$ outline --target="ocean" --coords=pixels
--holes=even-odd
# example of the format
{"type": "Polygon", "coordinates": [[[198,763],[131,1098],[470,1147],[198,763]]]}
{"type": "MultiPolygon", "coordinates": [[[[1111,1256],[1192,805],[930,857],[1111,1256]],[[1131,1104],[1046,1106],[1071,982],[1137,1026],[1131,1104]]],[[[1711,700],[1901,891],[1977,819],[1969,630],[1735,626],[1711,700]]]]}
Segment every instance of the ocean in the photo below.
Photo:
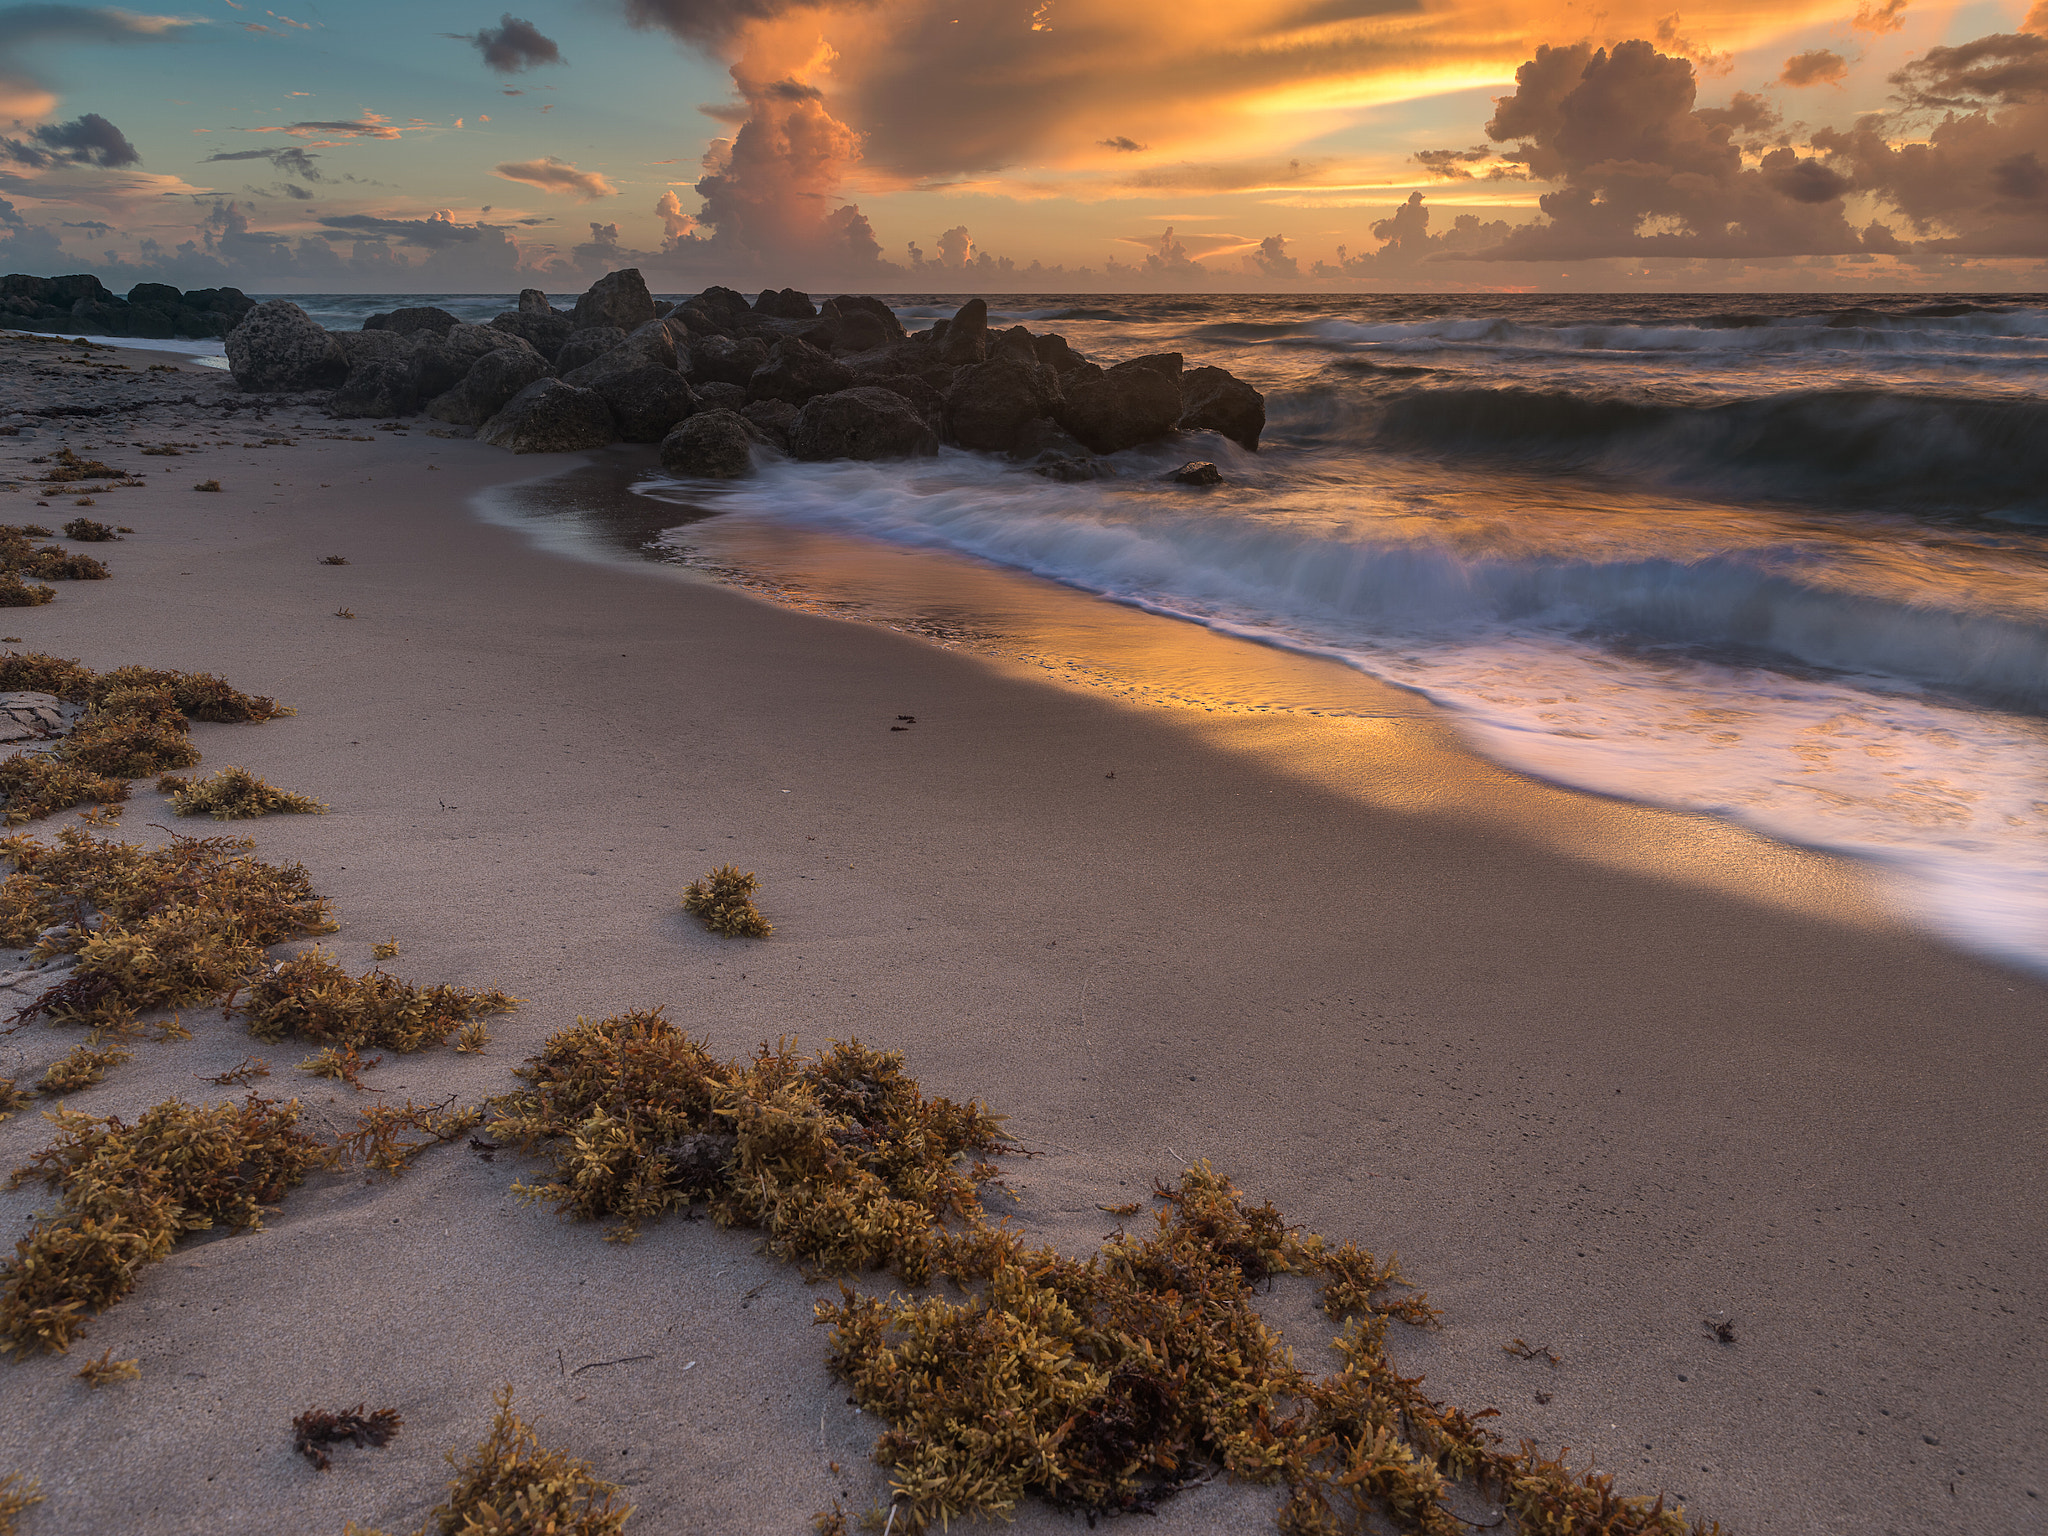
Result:
{"type": "MultiPolygon", "coordinates": [[[[1266,392],[1270,427],[1256,455],[1207,434],[1120,455],[1118,479],[1067,485],[964,451],[907,464],[774,464],[729,487],[634,475],[644,553],[713,566],[772,591],[791,587],[790,550],[815,568],[818,538],[896,547],[1010,570],[1252,640],[1335,659],[1447,710],[1473,749],[1523,773],[1589,792],[1733,820],[1770,837],[1865,860],[1918,919],[1954,942],[2033,970],[2048,969],[2048,296],[1784,295],[1484,296],[1010,296],[992,301],[991,323],[1058,332],[1098,362],[1164,351],[1228,368],[1266,392]],[[1215,461],[1225,483],[1196,491],[1157,478],[1191,457],[1215,461]]],[[[478,320],[505,306],[505,298],[307,296],[299,301],[330,326],[403,303],[434,302],[478,320]]],[[[942,615],[897,615],[939,635],[996,633],[1001,620],[957,605],[942,615]]],[[[955,298],[892,297],[913,329],[958,307],[955,298]]]]}

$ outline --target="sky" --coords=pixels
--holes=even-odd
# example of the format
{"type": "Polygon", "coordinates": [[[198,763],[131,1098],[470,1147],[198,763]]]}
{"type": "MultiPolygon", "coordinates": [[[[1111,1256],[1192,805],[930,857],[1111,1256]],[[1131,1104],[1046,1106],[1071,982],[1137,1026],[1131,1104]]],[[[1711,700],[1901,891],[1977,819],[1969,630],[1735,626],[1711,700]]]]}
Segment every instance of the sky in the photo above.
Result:
{"type": "Polygon", "coordinates": [[[846,0],[526,0],[513,12],[464,0],[206,0],[179,12],[61,4],[0,4],[0,272],[94,272],[119,292],[140,280],[264,293],[578,291],[605,270],[638,265],[658,293],[765,286],[880,292],[2048,289],[2048,1],[1812,0],[1655,0],[846,0]]]}

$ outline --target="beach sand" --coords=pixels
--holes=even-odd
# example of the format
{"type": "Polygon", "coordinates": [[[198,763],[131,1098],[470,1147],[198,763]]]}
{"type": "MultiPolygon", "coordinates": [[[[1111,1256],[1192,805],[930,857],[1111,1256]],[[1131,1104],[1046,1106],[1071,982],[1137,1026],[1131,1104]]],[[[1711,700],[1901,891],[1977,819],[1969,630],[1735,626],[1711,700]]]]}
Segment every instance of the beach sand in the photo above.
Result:
{"type": "MultiPolygon", "coordinates": [[[[471,512],[478,491],[567,464],[285,411],[226,445],[144,460],[151,486],[99,496],[95,516],[136,530],[96,552],[115,574],[0,620],[25,650],[215,672],[300,711],[264,726],[196,725],[204,772],[232,763],[332,804],[331,814],[179,829],[246,832],[266,859],[304,861],[344,924],[327,942],[353,970],[394,937],[402,977],[504,988],[526,999],[482,1053],[388,1057],[365,1081],[390,1098],[479,1100],[574,1018],[654,1005],[728,1056],[785,1035],[898,1048],[927,1091],[986,1100],[1035,1157],[1012,1161],[1018,1225],[1079,1254],[1116,1225],[1104,1212],[1200,1157],[1326,1237],[1391,1250],[1446,1315],[1441,1333],[1396,1332],[1394,1353],[1442,1399],[1501,1410],[1497,1431],[1596,1461],[1629,1492],[1681,1494],[1691,1512],[1747,1533],[2014,1531],[2043,1528],[2043,986],[1906,929],[1858,869],[1724,826],[1543,787],[1470,757],[1440,714],[1353,674],[1133,612],[1118,617],[1190,669],[1311,669],[1349,717],[1136,704],[1028,667],[778,605],[661,567],[568,558],[471,512]],[[716,940],[677,909],[686,882],[728,859],[760,873],[767,942],[716,940]],[[1557,1352],[1557,1367],[1503,1353],[1514,1337],[1557,1352]]],[[[626,1485],[639,1532],[802,1532],[815,1510],[887,1499],[868,1453],[878,1429],[827,1376],[812,1287],[746,1233],[669,1220],[627,1248],[514,1197],[517,1158],[430,1151],[397,1183],[317,1175],[256,1234],[187,1241],[64,1356],[7,1364],[0,1467],[42,1480],[25,1533],[339,1533],[345,1520],[410,1531],[443,1493],[443,1453],[481,1439],[503,1382],[543,1436],[626,1485]],[[362,1402],[405,1415],[398,1439],[317,1473],[290,1450],[291,1415],[362,1402]],[[108,1346],[143,1376],[93,1393],[71,1374],[108,1346]]],[[[257,1054],[318,1125],[346,1125],[357,1095],[291,1070],[303,1047],[262,1047],[213,1012],[187,1011],[190,1043],[150,1043],[70,1107],[124,1117],[167,1097],[227,1097],[196,1078],[257,1054]]],[[[1148,1531],[1269,1529],[1275,1493],[1215,1481],[1164,1504],[1148,1531]]],[[[0,1041],[0,1075],[33,1075],[78,1038],[40,1025],[0,1041]]],[[[1304,1287],[1270,1298],[1304,1365],[1327,1359],[1304,1287]]],[[[116,437],[85,421],[67,439],[108,459],[179,429],[174,411],[116,437]]],[[[159,841],[168,809],[142,784],[114,836],[159,841]]],[[[49,1139],[33,1110],[0,1124],[8,1167],[49,1139]]],[[[0,498],[0,519],[65,519],[25,492],[0,498]]],[[[0,474],[66,439],[0,440],[0,474]]],[[[1076,1530],[1072,1518],[1027,1507],[1019,1531],[1076,1530]]],[[[0,1199],[17,1228],[46,1197],[30,1188],[0,1199]]]]}

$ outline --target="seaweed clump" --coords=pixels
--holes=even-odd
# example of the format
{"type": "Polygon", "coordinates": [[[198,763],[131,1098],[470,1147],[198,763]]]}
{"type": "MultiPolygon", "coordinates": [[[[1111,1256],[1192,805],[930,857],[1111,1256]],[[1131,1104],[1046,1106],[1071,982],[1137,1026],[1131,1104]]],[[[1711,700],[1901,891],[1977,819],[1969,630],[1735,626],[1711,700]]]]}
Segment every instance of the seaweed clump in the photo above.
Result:
{"type": "Polygon", "coordinates": [[[63,528],[64,536],[78,542],[100,542],[117,541],[118,535],[112,527],[88,518],[80,517],[67,522],[63,528]]]}
{"type": "Polygon", "coordinates": [[[261,1227],[262,1212],[298,1184],[323,1155],[322,1144],[297,1129],[298,1104],[251,1097],[206,1108],[171,1100],[145,1111],[131,1127],[117,1117],[100,1118],[61,1109],[48,1114],[59,1130],[56,1140],[11,1174],[9,1189],[37,1179],[60,1192],[59,1205],[16,1245],[16,1259],[0,1273],[0,1346],[24,1356],[40,1351],[63,1353],[83,1330],[84,1319],[126,1296],[142,1266],[163,1259],[182,1236],[224,1223],[237,1231],[261,1227]]]}
{"type": "Polygon", "coordinates": [[[328,932],[336,926],[302,865],[273,866],[248,856],[253,844],[241,839],[178,837],[159,850],[94,838],[67,826],[50,846],[24,834],[0,840],[0,852],[16,869],[0,886],[0,944],[33,948],[38,958],[74,953],[78,960],[67,978],[21,1009],[14,1021],[41,1018],[125,1031],[145,1009],[180,1007],[228,997],[258,974],[266,962],[265,947],[292,937],[328,932]]]}
{"type": "Polygon", "coordinates": [[[160,778],[156,788],[169,796],[179,816],[209,815],[218,820],[252,818],[275,813],[321,814],[328,808],[320,802],[296,793],[277,789],[246,769],[228,765],[207,778],[191,781],[168,773],[160,778]]]}
{"type": "Polygon", "coordinates": [[[364,1415],[364,1404],[359,1403],[356,1409],[337,1414],[314,1406],[293,1418],[294,1449],[321,1472],[331,1468],[330,1447],[346,1443],[358,1447],[384,1447],[403,1425],[402,1416],[394,1409],[386,1407],[364,1415]]]}
{"type": "Polygon", "coordinates": [[[807,1061],[787,1042],[745,1060],[720,1062],[655,1009],[586,1022],[556,1034],[516,1072],[532,1086],[492,1101],[491,1137],[551,1156],[554,1177],[515,1187],[528,1199],[553,1202],[559,1212],[615,1222],[610,1238],[630,1242],[640,1223],[703,1201],[720,1225],[765,1229],[777,1256],[839,1271],[892,1265],[911,1284],[923,1283],[931,1271],[938,1223],[948,1215],[979,1218],[978,1185],[996,1171],[984,1162],[965,1172],[956,1165],[963,1154],[997,1149],[1001,1120],[977,1104],[924,1096],[897,1055],[844,1041],[807,1061]]]}
{"type": "MultiPolygon", "coordinates": [[[[620,1487],[595,1475],[591,1463],[540,1445],[536,1431],[512,1410],[512,1390],[509,1385],[494,1396],[498,1411],[488,1435],[459,1464],[451,1452],[446,1458],[456,1472],[446,1501],[433,1509],[417,1536],[604,1536],[619,1536],[632,1512],[632,1506],[615,1503],[620,1487]]],[[[384,1536],[350,1521],[345,1536],[384,1536]]]]}
{"type": "Polygon", "coordinates": [[[54,589],[39,583],[32,585],[24,581],[18,573],[11,571],[0,571],[0,607],[23,607],[44,605],[53,601],[56,595],[54,589]]]}
{"type": "Polygon", "coordinates": [[[1706,1536],[1662,1501],[1616,1496],[1611,1478],[1540,1457],[1531,1444],[1504,1454],[1477,1415],[1434,1401],[1395,1369],[1382,1344],[1391,1319],[1429,1326],[1437,1316],[1420,1294],[1401,1295],[1398,1265],[1291,1228],[1270,1204],[1251,1206],[1228,1181],[1200,1162],[1154,1194],[1165,1203],[1149,1236],[1115,1235],[1099,1254],[1077,1261],[989,1228],[946,1239],[939,1270],[975,1290],[965,1301],[862,1298],[842,1284],[842,1300],[815,1309],[833,1331],[830,1365],[862,1407],[889,1423],[873,1454],[891,1473],[906,1531],[969,1516],[1007,1514],[1027,1495],[1095,1514],[1150,1511],[1161,1498],[1220,1469],[1237,1479],[1287,1488],[1277,1527],[1288,1536],[1354,1536],[1387,1529],[1423,1536],[1453,1536],[1471,1525],[1450,1507],[1457,1488],[1492,1495],[1530,1536],[1706,1536]],[[1349,1320],[1335,1342],[1344,1369],[1322,1380],[1302,1372],[1254,1307],[1258,1287],[1283,1272],[1316,1278],[1325,1310],[1349,1320]]]}
{"type": "Polygon", "coordinates": [[[87,708],[86,717],[52,753],[17,753],[0,762],[0,794],[5,796],[5,819],[10,826],[83,803],[113,804],[127,799],[127,781],[197,764],[201,756],[189,739],[189,721],[258,722],[293,712],[270,698],[243,693],[216,676],[131,666],[100,674],[74,661],[38,653],[9,652],[0,657],[0,690],[46,692],[87,708]]]}
{"type": "Polygon", "coordinates": [[[17,1530],[16,1518],[29,1508],[44,1501],[38,1480],[24,1477],[19,1473],[11,1473],[0,1478],[0,1536],[16,1536],[17,1530]]]}
{"type": "Polygon", "coordinates": [[[761,885],[755,873],[739,871],[733,864],[724,864],[690,885],[680,899],[684,910],[703,921],[712,932],[727,937],[766,938],[774,928],[758,910],[752,898],[761,885]]]}
{"type": "Polygon", "coordinates": [[[289,1036],[356,1049],[383,1048],[405,1053],[443,1042],[462,1025],[485,1015],[513,1011],[520,1000],[495,989],[476,991],[450,985],[414,986],[377,969],[351,979],[329,952],[318,947],[269,967],[251,984],[247,1001],[239,1005],[252,1035],[267,1042],[280,1042],[289,1036]]]}

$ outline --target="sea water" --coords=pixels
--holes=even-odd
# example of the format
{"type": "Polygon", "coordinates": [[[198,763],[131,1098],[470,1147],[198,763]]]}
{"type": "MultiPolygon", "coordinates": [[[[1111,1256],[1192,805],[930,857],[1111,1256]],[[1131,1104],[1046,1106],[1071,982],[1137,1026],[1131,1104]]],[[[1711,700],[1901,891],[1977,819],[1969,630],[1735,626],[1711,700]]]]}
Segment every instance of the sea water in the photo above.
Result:
{"type": "MultiPolygon", "coordinates": [[[[643,479],[642,497],[686,509],[666,544],[773,562],[766,530],[801,530],[963,555],[1245,637],[1329,656],[1434,700],[1482,754],[1561,785],[1732,819],[1773,837],[1869,860],[1928,925],[1961,944],[2031,968],[2048,970],[2048,296],[1484,296],[1053,296],[998,299],[990,323],[1058,333],[1101,363],[1165,351],[1228,368],[1266,392],[1269,426],[1256,454],[1207,433],[1117,455],[1115,479],[1064,485],[992,456],[950,450],[914,463],[768,463],[737,485],[643,479]],[[1190,457],[1218,463],[1223,484],[1191,489],[1158,478],[1190,457]]],[[[379,309],[431,303],[478,323],[511,304],[507,295],[298,295],[316,320],[346,330],[379,309]]],[[[953,312],[957,298],[905,294],[889,301],[911,330],[953,312]]]]}

